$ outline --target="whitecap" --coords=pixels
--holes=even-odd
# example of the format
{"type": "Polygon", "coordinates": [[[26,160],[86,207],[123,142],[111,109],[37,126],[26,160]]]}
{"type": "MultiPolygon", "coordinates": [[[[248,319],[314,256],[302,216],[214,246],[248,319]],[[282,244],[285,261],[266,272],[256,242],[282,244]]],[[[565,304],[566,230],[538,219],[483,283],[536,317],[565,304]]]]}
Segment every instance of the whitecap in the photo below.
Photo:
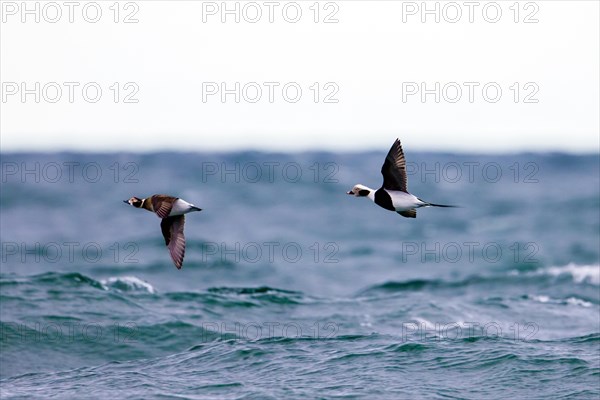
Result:
{"type": "Polygon", "coordinates": [[[551,267],[543,271],[544,272],[554,276],[558,276],[564,274],[570,274],[576,283],[590,283],[596,285],[600,285],[600,265],[578,265],[570,262],[568,265],[556,267],[551,267]]]}
{"type": "Polygon", "coordinates": [[[552,298],[546,295],[528,295],[527,298],[537,302],[544,303],[556,304],[567,305],[574,305],[584,307],[591,307],[593,304],[585,300],[575,297],[570,297],[566,299],[560,299],[552,298]]]}
{"type": "Polygon", "coordinates": [[[125,276],[123,277],[111,277],[107,279],[101,281],[101,284],[106,287],[120,290],[125,291],[145,291],[152,294],[156,292],[153,286],[149,283],[137,277],[133,276],[125,276]]]}
{"type": "Polygon", "coordinates": [[[527,296],[530,298],[535,301],[543,303],[547,303],[550,302],[550,298],[549,296],[541,295],[535,295],[531,296],[527,296]]]}
{"type": "Polygon", "coordinates": [[[591,307],[592,305],[592,303],[575,297],[569,297],[571,298],[567,298],[566,301],[569,304],[578,305],[584,307],[591,307]]]}

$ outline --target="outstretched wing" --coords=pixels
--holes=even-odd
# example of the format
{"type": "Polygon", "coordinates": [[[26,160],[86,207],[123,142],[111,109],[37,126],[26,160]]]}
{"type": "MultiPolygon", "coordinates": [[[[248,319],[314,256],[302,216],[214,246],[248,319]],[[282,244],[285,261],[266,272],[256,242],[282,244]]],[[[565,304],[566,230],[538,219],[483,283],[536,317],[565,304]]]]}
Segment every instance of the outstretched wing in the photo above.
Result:
{"type": "Polygon", "coordinates": [[[407,188],[406,163],[400,140],[396,139],[389,152],[382,167],[381,172],[383,176],[383,189],[400,191],[408,193],[407,188]]]}
{"type": "Polygon", "coordinates": [[[171,257],[175,265],[179,269],[181,269],[185,253],[185,238],[184,233],[185,215],[179,215],[162,219],[161,226],[162,233],[165,239],[166,246],[168,247],[171,257]]]}
{"type": "Polygon", "coordinates": [[[172,196],[162,195],[153,195],[152,198],[152,203],[153,209],[159,218],[163,219],[168,217],[170,213],[174,203],[178,199],[172,196]]]}

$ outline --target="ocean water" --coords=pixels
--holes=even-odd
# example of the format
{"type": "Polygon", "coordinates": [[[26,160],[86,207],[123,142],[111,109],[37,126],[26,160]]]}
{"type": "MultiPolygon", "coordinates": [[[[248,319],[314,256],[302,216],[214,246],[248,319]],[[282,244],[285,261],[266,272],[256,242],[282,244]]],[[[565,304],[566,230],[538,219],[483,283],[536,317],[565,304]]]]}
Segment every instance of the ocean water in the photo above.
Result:
{"type": "Polygon", "coordinates": [[[280,154],[251,152],[224,154],[176,153],[138,154],[2,154],[0,316],[0,397],[5,398],[223,398],[227,399],[336,398],[456,398],[599,399],[600,393],[600,165],[598,155],[578,156],[561,154],[463,155],[407,152],[410,191],[430,202],[460,205],[461,209],[419,208],[417,219],[407,219],[344,193],[358,182],[378,189],[384,152],[335,154],[323,153],[280,154]],[[125,205],[121,200],[164,192],[181,197],[204,209],[186,217],[187,250],[183,269],[177,270],[168,257],[156,215],[125,205]]]}

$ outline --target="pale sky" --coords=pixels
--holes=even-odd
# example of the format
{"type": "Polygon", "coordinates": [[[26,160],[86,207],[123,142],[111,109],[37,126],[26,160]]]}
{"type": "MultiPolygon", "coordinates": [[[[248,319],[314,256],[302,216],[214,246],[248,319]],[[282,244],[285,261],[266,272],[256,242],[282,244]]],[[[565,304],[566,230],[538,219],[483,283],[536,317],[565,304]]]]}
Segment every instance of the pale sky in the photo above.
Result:
{"type": "Polygon", "coordinates": [[[289,1],[225,2],[232,14],[223,13],[223,2],[145,0],[128,2],[103,1],[49,2],[27,1],[30,13],[24,12],[21,1],[1,1],[0,78],[2,85],[0,121],[2,151],[34,150],[131,151],[176,150],[223,151],[244,149],[294,151],[317,149],[338,151],[385,150],[397,136],[416,150],[503,152],[536,151],[598,152],[600,129],[599,1],[526,1],[426,2],[431,14],[424,13],[422,1],[289,1]]]}

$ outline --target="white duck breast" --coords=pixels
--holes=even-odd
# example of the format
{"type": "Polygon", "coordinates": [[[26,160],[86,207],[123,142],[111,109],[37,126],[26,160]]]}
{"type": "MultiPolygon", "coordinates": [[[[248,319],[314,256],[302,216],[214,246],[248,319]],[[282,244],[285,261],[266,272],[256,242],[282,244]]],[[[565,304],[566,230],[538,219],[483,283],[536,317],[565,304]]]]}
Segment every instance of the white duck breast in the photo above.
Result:
{"type": "Polygon", "coordinates": [[[178,199],[173,203],[171,211],[168,216],[176,216],[185,214],[198,208],[193,205],[181,199],[178,199]]]}
{"type": "Polygon", "coordinates": [[[390,196],[392,200],[392,204],[396,211],[406,211],[423,206],[427,204],[420,200],[415,196],[409,193],[399,191],[395,191],[385,190],[390,196]]]}

